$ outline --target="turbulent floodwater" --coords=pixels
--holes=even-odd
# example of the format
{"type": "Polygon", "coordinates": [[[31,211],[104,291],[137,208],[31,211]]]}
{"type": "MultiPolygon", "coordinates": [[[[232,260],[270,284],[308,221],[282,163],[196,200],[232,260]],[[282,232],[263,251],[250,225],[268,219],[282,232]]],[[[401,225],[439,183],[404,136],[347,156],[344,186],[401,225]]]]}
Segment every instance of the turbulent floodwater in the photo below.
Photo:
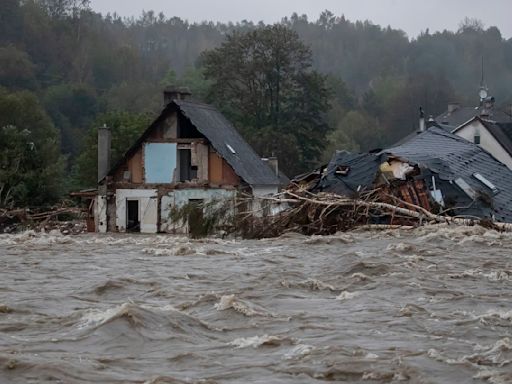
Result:
{"type": "Polygon", "coordinates": [[[437,227],[409,231],[355,232],[323,237],[294,235],[257,241],[191,240],[182,237],[106,235],[56,236],[31,233],[0,235],[0,383],[311,383],[327,381],[349,382],[480,383],[512,383],[512,234],[502,234],[477,227],[437,227]]]}

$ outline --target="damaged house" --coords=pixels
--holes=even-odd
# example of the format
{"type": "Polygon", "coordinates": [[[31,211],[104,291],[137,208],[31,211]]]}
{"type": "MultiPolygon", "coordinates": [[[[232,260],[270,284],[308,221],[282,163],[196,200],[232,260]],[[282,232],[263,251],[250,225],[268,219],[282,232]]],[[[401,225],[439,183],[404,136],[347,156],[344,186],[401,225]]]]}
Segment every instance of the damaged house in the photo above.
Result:
{"type": "MultiPolygon", "coordinates": [[[[512,222],[512,171],[481,147],[438,126],[433,126],[428,129],[410,137],[405,141],[393,147],[369,153],[351,153],[344,151],[337,151],[327,167],[314,173],[321,174],[313,181],[302,176],[308,183],[311,192],[329,192],[344,196],[357,197],[364,191],[375,190],[379,201],[386,202],[410,209],[423,209],[436,213],[469,218],[486,218],[499,222],[512,222]]],[[[393,218],[385,217],[385,221],[393,223],[393,218]]]]}
{"type": "Polygon", "coordinates": [[[202,203],[213,201],[235,201],[238,191],[253,196],[267,196],[278,192],[279,184],[277,159],[261,159],[223,115],[213,107],[190,99],[190,93],[184,90],[168,89],[164,93],[164,108],[157,118],[128,150],[117,164],[109,169],[110,131],[106,128],[100,128],[98,135],[98,170],[99,186],[94,201],[94,228],[98,232],[117,231],[139,231],[145,233],[170,232],[188,233],[194,230],[194,223],[202,219],[202,203]],[[188,225],[172,219],[171,210],[189,204],[196,205],[198,209],[189,216],[188,225]]]}

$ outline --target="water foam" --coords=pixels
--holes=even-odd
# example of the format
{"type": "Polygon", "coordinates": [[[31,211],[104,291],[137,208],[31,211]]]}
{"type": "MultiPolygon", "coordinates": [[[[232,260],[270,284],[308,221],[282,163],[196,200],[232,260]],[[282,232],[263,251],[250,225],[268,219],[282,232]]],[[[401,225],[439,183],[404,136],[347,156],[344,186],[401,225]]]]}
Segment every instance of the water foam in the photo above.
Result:
{"type": "Polygon", "coordinates": [[[285,359],[289,359],[298,358],[308,355],[315,349],[313,346],[305,344],[298,344],[289,350],[284,356],[285,359]]]}
{"type": "Polygon", "coordinates": [[[244,315],[249,317],[254,316],[270,316],[267,312],[263,310],[257,310],[254,305],[243,301],[239,299],[233,294],[229,295],[225,295],[221,296],[220,301],[213,306],[219,311],[224,311],[230,309],[232,309],[244,315]]]}
{"type": "Polygon", "coordinates": [[[237,348],[245,348],[250,347],[257,348],[261,346],[278,346],[286,343],[290,344],[294,342],[293,340],[287,337],[279,336],[270,336],[266,334],[262,336],[245,337],[237,338],[228,344],[234,346],[237,348]]]}
{"type": "Polygon", "coordinates": [[[360,292],[356,292],[342,291],[336,298],[336,300],[347,300],[351,299],[360,295],[360,292]]]}

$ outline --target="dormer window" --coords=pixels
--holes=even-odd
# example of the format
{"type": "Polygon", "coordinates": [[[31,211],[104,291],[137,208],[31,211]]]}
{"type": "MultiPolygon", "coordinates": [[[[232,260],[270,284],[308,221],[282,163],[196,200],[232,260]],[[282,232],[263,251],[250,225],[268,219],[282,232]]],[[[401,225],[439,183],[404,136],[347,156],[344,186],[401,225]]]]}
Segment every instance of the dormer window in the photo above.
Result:
{"type": "Polygon", "coordinates": [[[481,138],[479,132],[475,132],[473,139],[474,140],[474,144],[480,145],[481,143],[481,138]]]}

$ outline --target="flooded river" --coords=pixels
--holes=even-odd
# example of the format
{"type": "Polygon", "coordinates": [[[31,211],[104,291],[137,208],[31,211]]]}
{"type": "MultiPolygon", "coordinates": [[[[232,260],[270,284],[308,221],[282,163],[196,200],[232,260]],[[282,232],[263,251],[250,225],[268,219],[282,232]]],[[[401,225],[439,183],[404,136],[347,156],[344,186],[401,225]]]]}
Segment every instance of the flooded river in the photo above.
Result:
{"type": "Polygon", "coordinates": [[[406,231],[354,232],[322,237],[291,235],[258,241],[226,240],[194,240],[169,236],[86,235],[70,236],[33,234],[0,235],[0,383],[315,383],[319,382],[512,383],[512,234],[502,234],[477,227],[438,227],[406,231]]]}

